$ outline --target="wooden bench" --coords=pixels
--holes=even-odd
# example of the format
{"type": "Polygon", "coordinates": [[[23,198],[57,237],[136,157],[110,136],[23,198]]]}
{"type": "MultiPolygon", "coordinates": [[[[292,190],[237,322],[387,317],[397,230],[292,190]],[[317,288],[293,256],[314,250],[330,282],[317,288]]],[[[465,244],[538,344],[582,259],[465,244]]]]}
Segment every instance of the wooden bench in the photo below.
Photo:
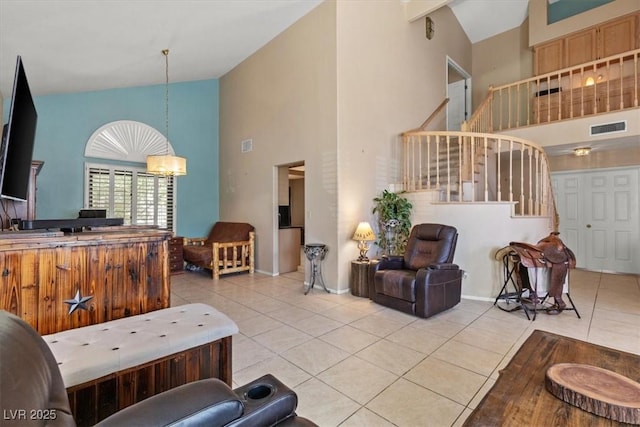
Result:
{"type": "Polygon", "coordinates": [[[67,390],[72,411],[78,425],[92,425],[121,409],[161,392],[192,381],[208,378],[219,378],[231,386],[231,365],[232,335],[238,332],[238,326],[224,314],[205,304],[188,304],[43,336],[57,360],[67,390]]]}

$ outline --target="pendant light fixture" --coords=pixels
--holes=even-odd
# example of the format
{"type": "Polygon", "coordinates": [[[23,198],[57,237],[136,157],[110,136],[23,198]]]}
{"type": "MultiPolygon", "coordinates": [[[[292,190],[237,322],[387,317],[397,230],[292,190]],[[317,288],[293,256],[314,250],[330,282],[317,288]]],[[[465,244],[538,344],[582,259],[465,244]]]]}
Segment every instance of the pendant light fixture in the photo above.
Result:
{"type": "Polygon", "coordinates": [[[186,158],[169,154],[169,69],[168,60],[169,50],[165,49],[161,51],[165,58],[165,139],[166,137],[165,153],[161,155],[151,155],[147,156],[147,172],[155,175],[172,176],[177,176],[186,175],[186,158]]]}

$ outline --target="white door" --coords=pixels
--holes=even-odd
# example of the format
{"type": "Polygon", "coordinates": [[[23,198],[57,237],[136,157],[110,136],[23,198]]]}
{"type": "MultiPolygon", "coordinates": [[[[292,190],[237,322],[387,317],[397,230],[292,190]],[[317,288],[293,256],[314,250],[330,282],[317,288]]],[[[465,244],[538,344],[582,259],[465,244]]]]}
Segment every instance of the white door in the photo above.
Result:
{"type": "Polygon", "coordinates": [[[569,175],[562,175],[554,174],[552,180],[554,188],[554,194],[556,198],[556,204],[560,217],[560,237],[567,247],[571,248],[575,254],[578,267],[584,268],[585,257],[582,250],[584,244],[581,234],[582,228],[580,215],[581,209],[580,204],[581,200],[580,195],[580,176],[575,174],[569,175]]]}
{"type": "Polygon", "coordinates": [[[554,174],[554,188],[560,219],[560,236],[568,247],[576,251],[577,267],[596,270],[640,274],[640,224],[639,187],[640,169],[607,169],[589,172],[554,174]]]}
{"type": "Polygon", "coordinates": [[[462,122],[466,120],[466,80],[460,80],[448,85],[448,95],[449,101],[447,105],[447,130],[454,131],[460,131],[462,122]]]}

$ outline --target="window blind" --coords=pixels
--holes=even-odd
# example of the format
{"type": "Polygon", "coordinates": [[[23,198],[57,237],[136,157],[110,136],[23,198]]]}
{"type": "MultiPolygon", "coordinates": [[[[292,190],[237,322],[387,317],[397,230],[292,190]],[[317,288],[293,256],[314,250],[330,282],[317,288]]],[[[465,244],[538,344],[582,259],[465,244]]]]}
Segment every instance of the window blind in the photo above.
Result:
{"type": "Polygon", "coordinates": [[[85,208],[93,208],[106,209],[108,217],[124,218],[124,224],[131,225],[152,225],[172,230],[174,225],[174,205],[175,193],[173,177],[156,176],[147,173],[141,169],[117,165],[101,165],[87,164],[85,168],[85,208]]]}

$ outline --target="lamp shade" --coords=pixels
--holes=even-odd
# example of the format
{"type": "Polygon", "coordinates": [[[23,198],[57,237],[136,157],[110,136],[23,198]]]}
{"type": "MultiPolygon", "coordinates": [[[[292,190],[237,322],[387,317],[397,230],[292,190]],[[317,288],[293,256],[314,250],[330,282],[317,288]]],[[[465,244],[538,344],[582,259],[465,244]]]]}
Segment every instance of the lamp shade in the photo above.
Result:
{"type": "Polygon", "coordinates": [[[147,158],[147,172],[153,174],[169,176],[179,176],[186,175],[186,159],[182,157],[169,155],[149,155],[147,158]]]}
{"type": "Polygon", "coordinates": [[[353,240],[360,241],[374,241],[376,238],[372,228],[368,222],[360,222],[353,236],[353,240]]]}

